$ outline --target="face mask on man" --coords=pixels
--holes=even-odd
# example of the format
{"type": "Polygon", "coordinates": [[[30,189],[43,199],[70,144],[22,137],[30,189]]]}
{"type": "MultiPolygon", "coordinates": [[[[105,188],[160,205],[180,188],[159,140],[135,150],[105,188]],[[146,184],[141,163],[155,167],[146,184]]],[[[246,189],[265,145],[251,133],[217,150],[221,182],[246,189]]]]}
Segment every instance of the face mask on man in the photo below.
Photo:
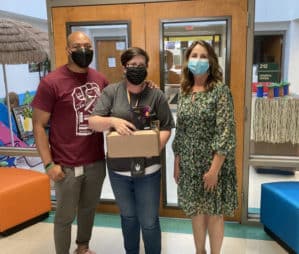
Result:
{"type": "Polygon", "coordinates": [[[201,75],[205,73],[206,73],[209,68],[209,64],[208,59],[198,59],[200,60],[191,59],[188,63],[188,68],[193,74],[194,75],[201,75]]]}
{"type": "Polygon", "coordinates": [[[71,57],[75,64],[79,66],[80,68],[84,68],[88,67],[92,60],[93,56],[93,51],[92,49],[88,49],[83,47],[84,48],[77,49],[76,51],[72,51],[71,56],[71,57]]]}
{"type": "Polygon", "coordinates": [[[134,85],[138,85],[142,83],[145,79],[147,75],[147,70],[145,66],[141,66],[137,67],[126,67],[126,77],[130,83],[132,83],[134,85]]]}

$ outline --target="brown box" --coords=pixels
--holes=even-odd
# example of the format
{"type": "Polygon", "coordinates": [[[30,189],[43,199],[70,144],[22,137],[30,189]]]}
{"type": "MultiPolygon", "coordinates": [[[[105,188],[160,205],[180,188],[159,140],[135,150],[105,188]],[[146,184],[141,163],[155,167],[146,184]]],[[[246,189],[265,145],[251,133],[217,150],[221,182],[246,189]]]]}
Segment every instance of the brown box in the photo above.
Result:
{"type": "Polygon", "coordinates": [[[137,157],[146,157],[159,156],[160,152],[160,145],[159,132],[154,130],[140,130],[135,132],[131,135],[120,135],[115,131],[108,133],[106,137],[108,158],[112,158],[137,157]]]}

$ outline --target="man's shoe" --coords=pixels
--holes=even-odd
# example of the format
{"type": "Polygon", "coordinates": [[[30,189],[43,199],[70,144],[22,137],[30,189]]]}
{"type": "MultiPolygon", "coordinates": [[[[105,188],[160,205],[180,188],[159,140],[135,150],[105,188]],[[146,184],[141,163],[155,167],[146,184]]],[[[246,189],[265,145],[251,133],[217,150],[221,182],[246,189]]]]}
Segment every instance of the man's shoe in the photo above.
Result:
{"type": "Polygon", "coordinates": [[[74,254],[96,254],[94,251],[90,250],[88,246],[86,245],[78,245],[78,247],[74,252],[74,254]]]}

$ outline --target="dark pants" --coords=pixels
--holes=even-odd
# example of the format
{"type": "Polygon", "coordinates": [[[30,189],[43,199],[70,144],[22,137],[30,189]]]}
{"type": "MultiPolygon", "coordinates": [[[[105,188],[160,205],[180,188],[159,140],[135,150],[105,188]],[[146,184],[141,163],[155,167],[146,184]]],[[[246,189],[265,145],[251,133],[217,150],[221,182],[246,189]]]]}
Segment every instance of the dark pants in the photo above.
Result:
{"type": "Polygon", "coordinates": [[[111,170],[109,170],[109,175],[112,188],[121,213],[121,220],[125,249],[127,254],[139,254],[140,236],[140,228],[141,228],[145,250],[145,254],[161,254],[161,232],[159,218],[160,183],[161,175],[160,170],[154,173],[140,177],[135,177],[125,176],[115,173],[111,170]]]}
{"type": "Polygon", "coordinates": [[[56,254],[68,254],[69,252],[71,241],[71,227],[77,213],[77,238],[76,242],[79,244],[88,244],[90,240],[95,214],[95,209],[100,197],[103,183],[106,173],[105,161],[103,160],[84,166],[84,174],[75,178],[74,169],[72,168],[64,167],[63,169],[66,175],[64,179],[55,183],[56,196],[57,204],[54,223],[54,235],[56,254]]]}

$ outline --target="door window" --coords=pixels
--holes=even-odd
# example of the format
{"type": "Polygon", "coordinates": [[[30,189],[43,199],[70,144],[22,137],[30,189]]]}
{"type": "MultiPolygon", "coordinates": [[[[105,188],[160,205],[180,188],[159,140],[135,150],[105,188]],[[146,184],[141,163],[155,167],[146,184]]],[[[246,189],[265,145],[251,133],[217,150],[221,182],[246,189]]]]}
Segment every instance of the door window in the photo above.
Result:
{"type": "MultiPolygon", "coordinates": [[[[163,88],[175,120],[178,96],[180,88],[180,80],[185,50],[191,45],[193,41],[200,40],[204,40],[212,45],[218,57],[219,63],[223,70],[225,83],[229,84],[229,69],[230,47],[230,18],[225,18],[221,19],[195,20],[165,21],[161,21],[162,38],[161,38],[163,46],[161,59],[163,68],[161,80],[163,81],[161,87],[163,88]]],[[[173,173],[174,158],[171,146],[175,135],[175,128],[166,146],[166,172],[165,176],[166,188],[164,197],[166,197],[165,204],[169,206],[177,206],[177,186],[173,178],[173,173]]]]}

